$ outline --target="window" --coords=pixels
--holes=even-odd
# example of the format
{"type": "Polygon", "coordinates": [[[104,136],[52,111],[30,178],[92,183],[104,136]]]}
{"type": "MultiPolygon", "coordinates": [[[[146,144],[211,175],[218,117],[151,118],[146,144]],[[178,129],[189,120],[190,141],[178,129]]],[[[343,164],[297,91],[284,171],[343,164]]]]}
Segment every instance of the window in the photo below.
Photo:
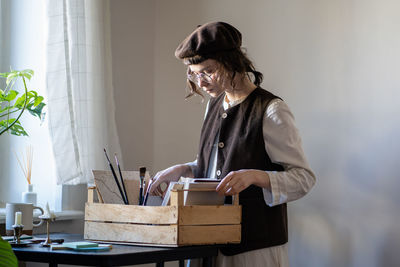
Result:
{"type": "Polygon", "coordinates": [[[35,75],[28,85],[44,96],[49,93],[45,101],[51,114],[41,127],[36,119],[28,116],[20,120],[30,135],[29,138],[2,135],[0,139],[0,183],[0,202],[20,201],[21,194],[27,185],[13,152],[21,152],[29,143],[34,146],[34,156],[32,181],[38,194],[38,204],[43,206],[48,202],[51,208],[57,211],[67,209],[83,209],[87,191],[85,184],[76,186],[70,185],[56,186],[56,180],[64,184],[91,183],[91,169],[103,169],[107,167],[102,151],[103,147],[120,155],[120,148],[115,123],[112,82],[109,22],[109,7],[107,1],[31,1],[27,0],[13,1],[0,1],[1,13],[1,58],[0,65],[1,71],[7,71],[11,65],[14,69],[34,69],[35,75]],[[58,177],[54,174],[56,165],[58,177]],[[47,121],[51,127],[49,131],[47,121]],[[46,21],[51,21],[48,26],[46,21]]]}
{"type": "MultiPolygon", "coordinates": [[[[34,151],[32,173],[32,183],[38,198],[37,203],[43,207],[48,202],[52,210],[61,210],[61,186],[56,186],[55,172],[46,119],[42,122],[25,113],[20,120],[30,137],[17,137],[6,133],[0,136],[0,201],[4,206],[6,202],[21,202],[21,193],[27,189],[27,182],[14,154],[22,155],[28,145],[32,145],[34,151]]],[[[46,54],[45,50],[46,42],[46,20],[45,1],[1,1],[1,14],[0,19],[2,38],[1,49],[0,72],[8,71],[10,67],[14,69],[32,69],[35,73],[32,79],[28,83],[28,89],[33,89],[46,98],[46,89],[45,70],[46,54]]]]}

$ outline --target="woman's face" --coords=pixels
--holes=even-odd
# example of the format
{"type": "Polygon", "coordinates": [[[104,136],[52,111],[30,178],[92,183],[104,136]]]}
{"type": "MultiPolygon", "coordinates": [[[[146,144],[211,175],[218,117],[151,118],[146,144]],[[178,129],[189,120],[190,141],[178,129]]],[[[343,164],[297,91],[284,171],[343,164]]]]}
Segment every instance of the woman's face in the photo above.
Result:
{"type": "Polygon", "coordinates": [[[201,88],[212,97],[216,97],[220,95],[224,91],[223,86],[223,82],[220,78],[218,74],[218,70],[220,66],[217,61],[212,59],[209,59],[202,62],[203,63],[189,65],[190,75],[194,78],[190,79],[195,82],[197,86],[201,88]]]}

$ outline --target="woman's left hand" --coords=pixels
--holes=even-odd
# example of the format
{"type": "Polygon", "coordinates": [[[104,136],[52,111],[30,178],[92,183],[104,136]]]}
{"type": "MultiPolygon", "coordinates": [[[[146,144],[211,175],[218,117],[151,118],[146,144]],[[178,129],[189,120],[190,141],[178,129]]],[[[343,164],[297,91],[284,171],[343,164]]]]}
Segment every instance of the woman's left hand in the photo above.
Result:
{"type": "Polygon", "coordinates": [[[234,195],[239,193],[244,190],[248,187],[253,184],[265,188],[270,189],[270,181],[267,172],[260,170],[246,169],[248,170],[240,170],[231,172],[223,178],[215,190],[221,195],[234,195]]]}

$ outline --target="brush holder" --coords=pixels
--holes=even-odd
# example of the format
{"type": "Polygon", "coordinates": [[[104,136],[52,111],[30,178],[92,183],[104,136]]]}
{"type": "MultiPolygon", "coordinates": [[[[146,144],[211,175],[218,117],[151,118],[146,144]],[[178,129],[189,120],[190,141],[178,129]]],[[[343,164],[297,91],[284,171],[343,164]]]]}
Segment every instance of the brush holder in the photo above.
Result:
{"type": "Polygon", "coordinates": [[[33,192],[33,186],[32,184],[28,184],[28,186],[27,191],[23,192],[22,193],[22,203],[30,203],[36,206],[37,202],[37,193],[35,192],[33,192]]]}

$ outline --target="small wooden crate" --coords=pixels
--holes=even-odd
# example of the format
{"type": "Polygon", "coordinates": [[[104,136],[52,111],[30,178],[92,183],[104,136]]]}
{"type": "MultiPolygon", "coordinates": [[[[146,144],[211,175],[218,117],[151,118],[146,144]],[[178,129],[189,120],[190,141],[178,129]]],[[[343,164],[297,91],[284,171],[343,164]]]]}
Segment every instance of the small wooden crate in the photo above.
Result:
{"type": "Polygon", "coordinates": [[[171,246],[171,247],[191,245],[240,243],[241,237],[241,207],[238,202],[238,196],[234,196],[234,205],[207,206],[203,205],[183,206],[183,194],[185,190],[177,190],[171,191],[169,206],[147,206],[112,204],[93,203],[93,199],[94,189],[89,189],[88,201],[85,207],[84,239],[90,240],[136,244],[140,245],[161,246],[171,246]]]}

